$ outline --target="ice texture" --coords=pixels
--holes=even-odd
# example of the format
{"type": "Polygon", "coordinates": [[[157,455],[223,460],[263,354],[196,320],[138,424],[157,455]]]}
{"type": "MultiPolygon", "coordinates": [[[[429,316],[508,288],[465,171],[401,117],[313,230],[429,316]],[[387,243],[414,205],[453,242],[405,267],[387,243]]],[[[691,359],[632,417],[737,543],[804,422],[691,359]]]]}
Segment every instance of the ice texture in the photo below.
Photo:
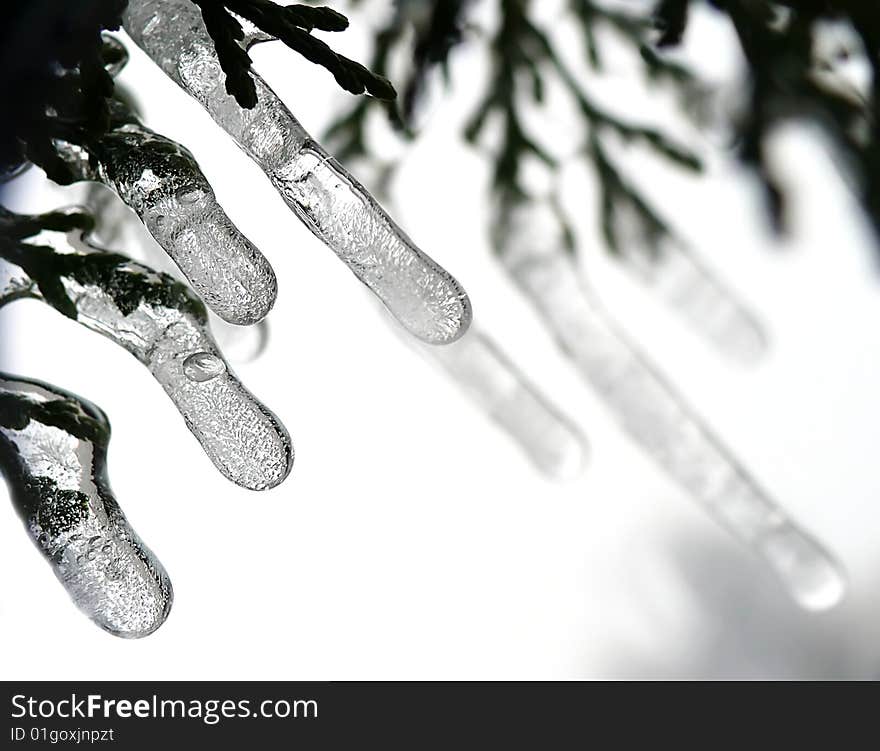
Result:
{"type": "Polygon", "coordinates": [[[620,257],[622,264],[669,305],[696,332],[712,344],[724,355],[743,364],[752,364],[763,356],[767,348],[767,339],[763,326],[742,300],[688,249],[677,242],[668,242],[649,258],[635,250],[623,253],[620,257]]]}
{"type": "Polygon", "coordinates": [[[172,585],[163,567],[130,526],[111,491],[106,471],[106,455],[111,429],[104,414],[89,402],[41,383],[0,373],[0,469],[8,484],[11,496],[28,532],[77,606],[103,629],[115,635],[130,638],[144,637],[157,629],[167,619],[172,603],[172,585]]]}
{"type": "Polygon", "coordinates": [[[600,395],[628,435],[719,522],[768,562],[797,602],[805,608],[818,610],[834,606],[843,596],[846,586],[843,571],[831,555],[805,531],[760,487],[741,464],[623,334],[579,276],[571,256],[563,250],[564,243],[550,209],[540,204],[524,202],[499,212],[494,241],[501,262],[533,305],[570,359],[600,395]]]}
{"type": "Polygon", "coordinates": [[[415,245],[370,195],[344,168],[316,143],[266,83],[254,73],[258,102],[252,110],[241,109],[225,89],[225,78],[197,7],[187,0],[131,0],[123,20],[128,34],[169,76],[205,107],[213,118],[264,171],[289,207],[349,268],[381,300],[406,329],[428,344],[449,344],[463,334],[471,320],[471,304],[459,283],[415,245]]]}
{"type": "MultiPolygon", "coordinates": [[[[87,183],[83,192],[81,201],[95,217],[95,226],[90,234],[90,241],[102,247],[113,247],[124,248],[133,259],[152,267],[161,267],[168,257],[135,215],[121,203],[112,191],[99,183],[87,183]]],[[[230,324],[209,311],[209,323],[212,334],[228,362],[236,364],[247,364],[259,358],[266,349],[269,341],[269,324],[267,319],[245,326],[230,324]]]]}
{"type": "MultiPolygon", "coordinates": [[[[46,261],[58,265],[58,277],[68,298],[74,303],[78,322],[114,341],[139,359],[160,383],[215,466],[232,482],[253,490],[269,489],[283,481],[292,467],[293,451],[288,433],[278,419],[245,388],[226,363],[208,328],[206,310],[185,285],[121,256],[102,252],[89,245],[80,234],[43,233],[28,241],[43,247],[46,261]],[[59,254],[53,245],[64,246],[59,254]]],[[[19,266],[0,256],[0,306],[16,298],[29,297],[46,300],[37,282],[19,266]]]]}
{"type": "Polygon", "coordinates": [[[540,471],[554,480],[567,480],[576,477],[582,470],[588,453],[587,442],[580,430],[558,410],[549,401],[516,365],[508,358],[491,337],[473,325],[459,341],[444,347],[421,346],[422,351],[439,364],[468,396],[474,405],[502,428],[518,445],[540,471]]]}
{"type": "Polygon", "coordinates": [[[143,126],[121,102],[113,101],[114,126],[90,152],[99,156],[96,162],[83,148],[62,142],[57,143],[60,152],[79,180],[98,181],[110,187],[138,216],[158,243],[174,261],[203,301],[219,316],[230,323],[244,325],[255,323],[267,315],[274,303],[277,293],[277,283],[273,270],[264,256],[238,229],[220,206],[212,189],[191,153],[181,145],[143,126]]]}

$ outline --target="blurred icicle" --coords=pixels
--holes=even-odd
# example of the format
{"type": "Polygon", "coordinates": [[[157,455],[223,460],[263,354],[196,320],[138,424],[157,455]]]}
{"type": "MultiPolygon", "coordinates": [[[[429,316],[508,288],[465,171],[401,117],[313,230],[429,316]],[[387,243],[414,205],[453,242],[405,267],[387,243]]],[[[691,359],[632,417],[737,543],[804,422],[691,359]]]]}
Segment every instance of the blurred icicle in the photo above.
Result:
{"type": "Polygon", "coordinates": [[[430,344],[446,344],[462,335],[471,321],[471,307],[465,292],[452,276],[414,245],[371,196],[338,162],[316,143],[266,83],[254,73],[258,102],[252,110],[242,109],[224,88],[224,78],[211,40],[204,27],[198,8],[188,0],[131,0],[124,18],[126,31],[160,68],[207,109],[213,118],[262,169],[297,217],[338,255],[360,281],[372,290],[407,330],[430,344]]]}
{"type": "MultiPolygon", "coordinates": [[[[490,334],[472,323],[469,330],[458,340],[441,348],[415,342],[414,348],[429,359],[439,364],[477,409],[488,417],[515,442],[539,471],[552,480],[561,481],[572,479],[581,473],[589,453],[588,441],[579,428],[558,409],[550,401],[517,365],[513,363],[490,334]]],[[[375,195],[388,205],[392,205],[390,186],[395,170],[395,166],[362,155],[352,158],[361,174],[369,176],[366,181],[375,195]]]]}
{"type": "Polygon", "coordinates": [[[11,498],[28,532],[77,606],[104,630],[121,637],[134,638],[146,636],[163,624],[173,604],[171,582],[162,566],[129,525],[110,488],[105,465],[111,427],[102,411],[88,402],[50,386],[0,373],[0,469],[8,484],[11,498]]]}
{"type": "Polygon", "coordinates": [[[624,430],[718,521],[768,562],[797,602],[806,609],[819,610],[834,606],[845,593],[845,577],[834,558],[759,487],[741,464],[617,328],[589,289],[582,283],[551,206],[523,201],[500,208],[493,240],[501,262],[534,306],[565,352],[614,413],[624,430]]]}
{"type": "Polygon", "coordinates": [[[282,483],[292,467],[293,453],[289,435],[274,414],[252,396],[231,371],[210,334],[205,308],[184,284],[120,255],[101,251],[86,243],[82,228],[91,224],[90,216],[76,209],[53,213],[55,226],[67,218],[80,229],[64,234],[58,231],[43,231],[17,243],[13,228],[25,221],[38,222],[45,217],[23,217],[1,210],[0,218],[0,306],[22,297],[38,298],[76,321],[116,342],[143,363],[162,386],[213,463],[228,479],[243,487],[259,491],[282,483]]]}
{"type": "Polygon", "coordinates": [[[743,364],[753,364],[766,353],[767,339],[762,325],[736,294],[687,249],[670,240],[649,259],[635,251],[625,251],[618,258],[622,266],[667,304],[697,333],[709,342],[722,354],[743,364]]]}
{"type": "Polygon", "coordinates": [[[553,480],[571,480],[582,471],[588,452],[587,440],[572,422],[553,406],[523,372],[512,363],[487,334],[473,326],[459,341],[444,347],[419,346],[426,355],[441,365],[453,380],[469,397],[473,403],[511,437],[539,470],[553,480]]]}

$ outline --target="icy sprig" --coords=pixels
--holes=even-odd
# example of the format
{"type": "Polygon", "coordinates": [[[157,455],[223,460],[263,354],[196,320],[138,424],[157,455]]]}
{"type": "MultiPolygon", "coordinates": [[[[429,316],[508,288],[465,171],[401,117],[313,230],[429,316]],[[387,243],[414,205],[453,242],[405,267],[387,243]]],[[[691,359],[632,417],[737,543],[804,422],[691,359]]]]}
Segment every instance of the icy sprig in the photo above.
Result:
{"type": "Polygon", "coordinates": [[[185,285],[118,254],[105,252],[90,246],[84,236],[93,219],[81,210],[73,209],[39,217],[21,217],[6,211],[0,212],[0,306],[23,297],[40,299],[68,317],[116,342],[143,363],[164,389],[215,466],[232,482],[252,490],[270,489],[284,480],[292,467],[293,453],[289,435],[277,418],[246,389],[230,369],[209,332],[206,309],[185,285]]]}
{"type": "Polygon", "coordinates": [[[130,526],[119,507],[108,483],[106,461],[111,428],[103,412],[89,402],[45,384],[0,373],[0,470],[7,481],[11,498],[28,532],[77,606],[103,629],[115,635],[130,638],[144,637],[157,629],[167,619],[172,603],[172,585],[163,567],[130,526]]]}
{"type": "Polygon", "coordinates": [[[499,207],[494,242],[500,260],[525,296],[529,299],[570,360],[603,399],[628,435],[723,526],[766,560],[801,607],[817,610],[833,607],[845,593],[845,580],[837,561],[759,486],[736,458],[616,326],[598,300],[579,277],[572,258],[564,249],[564,238],[552,229],[557,225],[551,208],[531,201],[499,207]]]}
{"type": "Polygon", "coordinates": [[[357,181],[311,137],[260,76],[253,74],[257,94],[255,107],[243,110],[224,88],[221,64],[196,8],[187,0],[132,0],[124,18],[127,33],[174,81],[200,102],[227,133],[261,167],[290,208],[317,237],[327,244],[358,278],[371,289],[395,317],[414,335],[431,344],[449,343],[463,334],[471,320],[471,303],[456,280],[416,246],[357,181]]]}
{"type": "MultiPolygon", "coordinates": [[[[111,128],[87,147],[61,141],[56,142],[57,151],[75,180],[100,182],[111,188],[139,216],[158,243],[175,262],[204,302],[225,321],[241,325],[256,323],[267,315],[277,296],[277,283],[273,270],[264,256],[236,227],[217,202],[215,194],[191,153],[181,145],[144,127],[128,106],[120,100],[110,102],[111,128]]],[[[108,38],[107,46],[119,44],[108,38]]]]}

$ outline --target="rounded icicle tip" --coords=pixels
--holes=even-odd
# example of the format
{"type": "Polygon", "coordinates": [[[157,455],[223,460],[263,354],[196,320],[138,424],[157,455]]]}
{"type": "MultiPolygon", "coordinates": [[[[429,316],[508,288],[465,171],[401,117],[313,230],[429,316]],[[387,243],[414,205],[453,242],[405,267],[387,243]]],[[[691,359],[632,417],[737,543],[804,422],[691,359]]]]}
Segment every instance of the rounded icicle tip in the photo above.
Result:
{"type": "Polygon", "coordinates": [[[249,392],[227,364],[205,325],[185,317],[176,325],[166,330],[150,353],[149,368],[183,416],[188,427],[198,440],[206,454],[225,477],[239,486],[256,491],[270,489],[280,484],[289,474],[293,466],[294,452],[289,434],[278,418],[249,392]]]}
{"type": "Polygon", "coordinates": [[[810,611],[825,611],[837,606],[845,596],[847,588],[846,576],[840,563],[814,539],[790,523],[786,523],[765,535],[760,543],[759,550],[781,580],[790,594],[801,607],[810,611]]]}
{"type": "Polygon", "coordinates": [[[173,598],[171,582],[160,562],[135,533],[117,503],[107,479],[106,456],[111,427],[102,411],[85,400],[42,383],[0,375],[0,468],[9,486],[11,498],[29,533],[78,608],[104,630],[122,638],[143,638],[158,629],[169,615],[173,598]]]}

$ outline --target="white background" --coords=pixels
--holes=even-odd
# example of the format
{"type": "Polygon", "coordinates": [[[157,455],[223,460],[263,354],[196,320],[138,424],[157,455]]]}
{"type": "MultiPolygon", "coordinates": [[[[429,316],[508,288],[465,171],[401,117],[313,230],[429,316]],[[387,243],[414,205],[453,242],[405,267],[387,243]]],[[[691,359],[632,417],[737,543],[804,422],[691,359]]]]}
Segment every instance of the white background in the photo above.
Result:
{"type": "MultiPolygon", "coordinates": [[[[470,292],[478,320],[589,437],[592,457],[582,478],[564,485],[551,483],[428,362],[404,345],[355,278],[289,212],[263,176],[194,103],[136,49],[122,79],[136,89],[148,125],[192,149],[230,216],[269,257],[280,279],[269,350],[254,363],[236,367],[241,378],[288,426],[298,451],[294,472],[282,487],[261,495],[238,489],[218,475],[160,388],[133,357],[37,302],[19,302],[0,312],[6,370],[58,384],[102,405],[114,424],[109,465],[114,491],[133,525],[163,562],[175,585],[175,604],[167,624],[149,638],[131,643],[107,636],[76,611],[25,533],[9,502],[0,504],[0,674],[4,679],[704,677],[872,677],[879,671],[880,645],[874,637],[880,609],[880,516],[876,448],[880,443],[880,357],[877,332],[880,309],[876,248],[820,139],[804,128],[790,128],[777,139],[774,154],[794,198],[794,235],[780,244],[769,233],[752,180],[723,149],[719,134],[701,142],[711,168],[704,179],[687,178],[648,156],[633,156],[634,174],[700,252],[759,312],[773,337],[771,353],[756,368],[739,368],[721,358],[605,258],[595,238],[595,192],[582,166],[566,170],[567,205],[577,214],[587,272],[616,315],[775,497],[837,554],[848,570],[851,591],[841,607],[824,615],[801,612],[760,562],[713,523],[625,438],[491,259],[487,236],[487,164],[459,141],[460,124],[483,90],[488,66],[478,43],[454,56],[455,99],[432,106],[430,125],[405,164],[395,194],[395,218],[433,257],[452,271],[470,292]]],[[[254,50],[255,64],[313,134],[321,133],[334,109],[350,102],[322,72],[276,44],[254,50]]],[[[738,60],[727,29],[707,14],[699,16],[687,52],[716,84],[734,81],[738,60]]],[[[664,118],[663,101],[651,110],[622,62],[613,59],[608,78],[593,90],[635,119],[664,118]]],[[[76,190],[46,192],[42,173],[32,169],[8,203],[19,209],[46,208],[76,199],[76,190]]],[[[578,139],[562,105],[546,117],[547,140],[573,149],[578,139]]],[[[354,15],[353,28],[333,41],[339,49],[366,60],[365,16],[354,15]]],[[[576,55],[579,36],[568,28],[559,43],[576,55]]],[[[561,3],[547,2],[541,9],[554,19],[561,3]]]]}

